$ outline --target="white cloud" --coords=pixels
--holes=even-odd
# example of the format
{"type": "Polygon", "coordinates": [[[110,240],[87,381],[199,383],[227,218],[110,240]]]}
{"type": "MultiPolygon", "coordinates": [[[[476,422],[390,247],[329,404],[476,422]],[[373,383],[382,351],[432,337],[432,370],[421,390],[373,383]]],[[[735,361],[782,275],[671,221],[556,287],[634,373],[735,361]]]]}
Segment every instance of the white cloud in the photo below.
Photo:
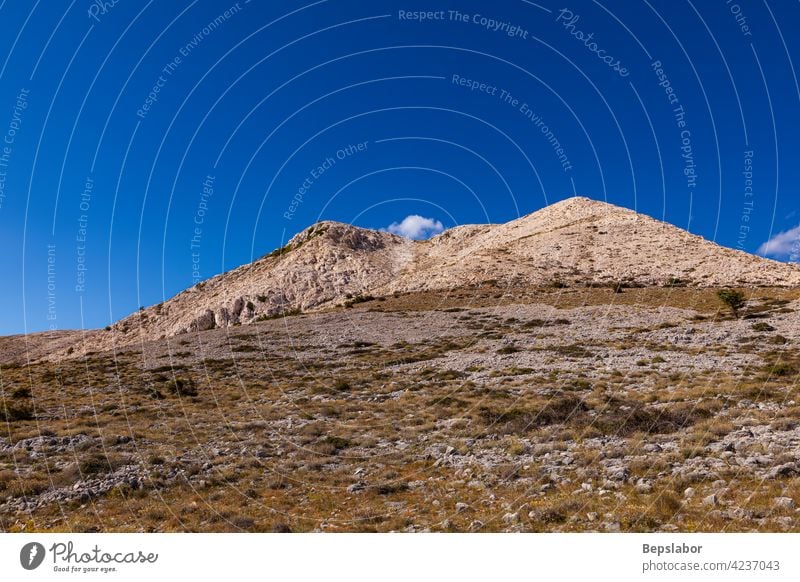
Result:
{"type": "Polygon", "coordinates": [[[402,236],[406,238],[417,240],[427,239],[444,231],[443,223],[437,220],[416,215],[409,215],[399,223],[395,222],[390,225],[384,230],[393,234],[402,236]]]}
{"type": "Polygon", "coordinates": [[[757,253],[765,256],[786,257],[800,252],[800,225],[787,231],[779,233],[774,236],[768,241],[762,244],[757,253]]]}

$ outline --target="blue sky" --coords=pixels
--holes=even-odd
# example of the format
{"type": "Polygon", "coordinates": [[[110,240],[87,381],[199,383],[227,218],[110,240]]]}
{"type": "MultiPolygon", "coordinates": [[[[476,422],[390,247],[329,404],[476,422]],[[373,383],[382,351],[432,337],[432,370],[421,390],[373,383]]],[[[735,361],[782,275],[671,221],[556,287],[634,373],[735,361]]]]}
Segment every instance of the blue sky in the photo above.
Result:
{"type": "Polygon", "coordinates": [[[2,268],[0,334],[101,327],[145,305],[160,302],[198,281],[258,258],[315,221],[329,219],[423,236],[458,224],[507,221],[577,193],[636,209],[730,247],[768,252],[785,261],[797,253],[800,96],[795,68],[800,42],[791,25],[800,21],[800,4],[793,2],[604,1],[398,2],[317,1],[103,2],[53,0],[46,2],[0,2],[0,264],[2,268]]]}

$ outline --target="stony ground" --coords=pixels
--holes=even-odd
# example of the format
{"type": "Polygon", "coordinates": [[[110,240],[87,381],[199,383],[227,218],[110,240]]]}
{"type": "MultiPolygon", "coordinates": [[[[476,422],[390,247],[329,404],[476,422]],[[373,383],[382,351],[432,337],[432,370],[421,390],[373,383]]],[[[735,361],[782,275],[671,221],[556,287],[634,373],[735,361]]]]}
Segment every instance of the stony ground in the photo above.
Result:
{"type": "MultiPolygon", "coordinates": [[[[441,294],[406,294],[357,303],[350,308],[186,335],[55,362],[28,363],[23,349],[0,346],[0,531],[800,531],[800,406],[797,392],[800,375],[800,290],[746,289],[750,301],[739,320],[724,311],[713,289],[663,288],[628,289],[584,288],[502,289],[491,285],[441,294]]],[[[47,340],[63,350],[66,334],[28,340],[40,358],[47,340]]]]}

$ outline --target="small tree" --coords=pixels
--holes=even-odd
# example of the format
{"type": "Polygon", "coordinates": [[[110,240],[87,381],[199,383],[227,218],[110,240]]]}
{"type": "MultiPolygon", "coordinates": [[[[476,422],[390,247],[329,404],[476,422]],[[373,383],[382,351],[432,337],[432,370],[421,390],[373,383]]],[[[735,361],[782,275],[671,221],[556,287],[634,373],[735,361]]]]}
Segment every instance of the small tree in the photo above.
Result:
{"type": "Polygon", "coordinates": [[[747,300],[744,294],[741,291],[725,289],[718,292],[719,299],[729,307],[735,318],[738,319],[740,310],[745,307],[747,300]]]}

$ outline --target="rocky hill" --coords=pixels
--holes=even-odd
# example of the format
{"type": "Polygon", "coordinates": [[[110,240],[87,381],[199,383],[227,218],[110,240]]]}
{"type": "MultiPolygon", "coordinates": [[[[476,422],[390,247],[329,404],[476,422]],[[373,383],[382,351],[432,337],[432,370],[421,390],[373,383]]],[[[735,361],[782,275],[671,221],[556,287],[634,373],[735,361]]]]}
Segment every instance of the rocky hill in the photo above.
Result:
{"type": "Polygon", "coordinates": [[[669,224],[627,209],[581,197],[575,197],[549,206],[539,211],[506,224],[456,227],[419,246],[415,264],[389,287],[398,290],[443,288],[495,279],[511,284],[540,285],[552,283],[573,284],[626,282],[632,285],[655,286],[674,284],[704,287],[729,286],[796,286],[800,281],[800,268],[723,247],[669,224]]]}
{"type": "MultiPolygon", "coordinates": [[[[259,321],[284,314],[312,311],[358,301],[368,296],[462,288],[491,282],[503,286],[583,285],[684,286],[800,286],[800,268],[722,247],[669,224],[617,206],[576,196],[506,224],[459,226],[426,241],[414,241],[390,234],[333,222],[320,222],[294,236],[287,245],[256,261],[196,285],[164,303],[141,311],[111,326],[115,345],[154,339],[259,321]]],[[[110,343],[107,332],[101,342],[110,343]]]]}

